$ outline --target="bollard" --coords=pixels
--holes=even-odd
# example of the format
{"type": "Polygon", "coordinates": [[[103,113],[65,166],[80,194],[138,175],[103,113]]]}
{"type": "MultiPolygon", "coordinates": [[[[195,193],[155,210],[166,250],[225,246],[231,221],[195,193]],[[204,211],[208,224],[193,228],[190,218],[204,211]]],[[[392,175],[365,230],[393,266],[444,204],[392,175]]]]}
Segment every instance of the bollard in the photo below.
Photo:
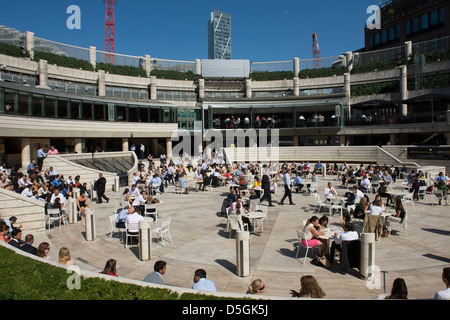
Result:
{"type": "Polygon", "coordinates": [[[150,221],[145,220],[141,220],[140,222],[139,220],[139,258],[141,261],[145,261],[150,260],[151,254],[151,236],[150,221]]]}
{"type": "Polygon", "coordinates": [[[119,180],[119,176],[115,176],[114,179],[113,191],[115,192],[119,192],[120,185],[119,180]]]}
{"type": "Polygon", "coordinates": [[[91,182],[90,186],[91,196],[91,201],[97,200],[97,193],[95,189],[94,191],[94,183],[96,182],[91,182]]]}
{"type": "Polygon", "coordinates": [[[250,233],[247,231],[237,231],[236,234],[236,272],[238,276],[243,277],[249,276],[250,272],[250,252],[249,247],[250,233]]]}
{"type": "Polygon", "coordinates": [[[368,278],[373,276],[374,269],[375,263],[375,233],[361,233],[360,238],[361,244],[360,267],[360,272],[362,277],[368,278]]]}
{"type": "Polygon", "coordinates": [[[91,208],[86,208],[85,213],[85,228],[86,240],[89,241],[94,241],[96,237],[95,226],[95,221],[94,212],[91,208]]]}
{"type": "Polygon", "coordinates": [[[74,216],[76,215],[77,209],[77,202],[73,198],[69,198],[68,201],[68,214],[69,224],[73,224],[75,221],[74,216]]]}

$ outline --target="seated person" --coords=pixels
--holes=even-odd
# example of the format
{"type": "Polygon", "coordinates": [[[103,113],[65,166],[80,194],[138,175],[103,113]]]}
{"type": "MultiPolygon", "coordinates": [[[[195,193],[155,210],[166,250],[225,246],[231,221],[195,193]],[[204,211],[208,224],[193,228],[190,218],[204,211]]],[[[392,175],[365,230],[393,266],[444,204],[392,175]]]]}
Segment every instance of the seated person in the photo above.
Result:
{"type": "Polygon", "coordinates": [[[384,222],[386,228],[390,233],[391,227],[390,228],[391,221],[399,222],[402,222],[406,213],[406,211],[403,206],[401,199],[402,198],[396,198],[394,199],[395,207],[395,214],[386,217],[384,222]]]}
{"type": "Polygon", "coordinates": [[[369,214],[372,215],[381,215],[382,211],[384,210],[383,205],[381,200],[377,199],[376,200],[375,199],[371,205],[370,203],[369,210],[369,214]]]}
{"type": "Polygon", "coordinates": [[[306,245],[311,246],[319,246],[319,256],[323,256],[326,252],[327,240],[321,239],[319,238],[322,232],[322,228],[319,223],[319,219],[317,216],[313,216],[309,219],[308,219],[303,229],[305,235],[305,239],[302,239],[302,243],[305,247],[306,245]]]}
{"type": "Polygon", "coordinates": [[[393,199],[392,201],[392,197],[387,191],[387,183],[383,181],[380,185],[379,189],[378,190],[378,195],[381,197],[386,197],[386,205],[387,207],[390,203],[394,204],[393,199]]]}
{"type": "Polygon", "coordinates": [[[351,241],[360,239],[358,234],[354,229],[352,222],[346,221],[343,227],[344,231],[345,232],[335,233],[334,236],[334,240],[331,245],[330,254],[330,263],[334,263],[334,256],[335,250],[342,252],[342,242],[345,241],[351,241]]]}
{"type": "Polygon", "coordinates": [[[370,203],[368,201],[366,197],[362,197],[359,202],[360,203],[356,203],[355,208],[353,212],[353,217],[355,218],[364,219],[365,213],[368,212],[370,203]]]}
{"type": "Polygon", "coordinates": [[[328,182],[327,186],[324,190],[324,194],[325,198],[337,196],[338,194],[334,188],[332,187],[332,183],[330,182],[328,182]]]}
{"type": "Polygon", "coordinates": [[[296,188],[296,192],[299,193],[304,186],[305,182],[302,178],[301,175],[297,175],[295,179],[293,181],[293,186],[296,188]]]}

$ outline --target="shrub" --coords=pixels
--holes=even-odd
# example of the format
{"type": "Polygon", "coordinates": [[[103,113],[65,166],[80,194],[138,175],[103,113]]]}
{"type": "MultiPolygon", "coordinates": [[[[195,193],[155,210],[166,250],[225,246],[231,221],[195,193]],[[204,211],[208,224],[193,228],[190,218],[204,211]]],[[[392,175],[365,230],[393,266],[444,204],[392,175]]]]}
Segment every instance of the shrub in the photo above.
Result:
{"type": "Polygon", "coordinates": [[[184,72],[167,70],[163,70],[153,69],[150,74],[151,76],[155,76],[159,79],[183,80],[187,80],[194,81],[196,77],[196,75],[191,71],[184,72]]]}
{"type": "Polygon", "coordinates": [[[96,69],[99,70],[103,70],[112,74],[139,77],[137,76],[143,77],[147,77],[146,71],[143,69],[139,67],[127,66],[116,65],[101,63],[97,63],[96,65],[96,69]]]}
{"type": "Polygon", "coordinates": [[[399,92],[400,90],[400,85],[398,81],[394,81],[392,82],[371,83],[353,86],[351,88],[351,95],[352,97],[369,95],[376,94],[390,93],[399,92]]]}
{"type": "Polygon", "coordinates": [[[270,72],[266,71],[262,72],[258,71],[255,71],[250,73],[250,78],[254,81],[271,81],[276,80],[293,79],[294,75],[294,72],[290,71],[278,71],[270,72]]]}
{"type": "Polygon", "coordinates": [[[29,57],[29,55],[27,52],[25,55],[22,53],[22,49],[18,46],[10,44],[4,43],[0,43],[0,54],[2,54],[10,56],[23,58],[24,57],[29,57]]]}
{"type": "Polygon", "coordinates": [[[58,55],[57,54],[40,51],[35,51],[35,56],[33,60],[38,61],[41,59],[46,60],[50,64],[55,64],[58,66],[76,69],[80,69],[88,71],[92,71],[94,70],[92,66],[89,61],[58,55]]]}
{"type": "Polygon", "coordinates": [[[299,78],[301,79],[312,78],[327,77],[334,76],[334,75],[338,76],[342,75],[348,71],[347,67],[341,66],[337,67],[332,67],[313,69],[305,69],[300,71],[299,74],[299,78]]]}

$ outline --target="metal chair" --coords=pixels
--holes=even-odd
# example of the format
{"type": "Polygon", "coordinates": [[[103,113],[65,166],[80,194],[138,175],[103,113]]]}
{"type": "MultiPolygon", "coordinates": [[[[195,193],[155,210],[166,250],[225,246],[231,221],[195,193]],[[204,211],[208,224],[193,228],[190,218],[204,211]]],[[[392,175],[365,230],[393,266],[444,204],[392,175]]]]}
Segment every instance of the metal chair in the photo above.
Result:
{"type": "Polygon", "coordinates": [[[145,204],[145,206],[144,217],[151,216],[153,216],[154,222],[157,223],[157,216],[158,218],[157,208],[156,204],[145,204]]]}
{"type": "Polygon", "coordinates": [[[300,248],[301,247],[306,248],[303,264],[305,264],[307,255],[310,247],[311,248],[314,249],[316,246],[318,249],[318,245],[313,246],[309,246],[305,236],[304,232],[297,229],[297,234],[299,242],[299,243],[296,254],[296,259],[297,259],[300,248]],[[302,240],[304,240],[306,244],[307,245],[304,245],[302,240]]]}
{"type": "Polygon", "coordinates": [[[59,228],[61,228],[61,224],[63,223],[64,218],[60,210],[61,209],[47,209],[47,215],[48,229],[50,229],[50,226],[52,222],[59,221],[59,228]]]}
{"type": "Polygon", "coordinates": [[[168,234],[170,243],[172,243],[172,241],[170,233],[170,224],[171,220],[170,217],[167,221],[163,221],[161,227],[159,227],[153,230],[151,230],[152,233],[156,233],[159,235],[159,239],[161,239],[164,247],[165,247],[165,244],[163,234],[167,233],[168,234]]]}
{"type": "Polygon", "coordinates": [[[129,237],[139,239],[139,224],[137,223],[126,223],[125,226],[126,231],[125,248],[128,249],[128,241],[129,237]]]}

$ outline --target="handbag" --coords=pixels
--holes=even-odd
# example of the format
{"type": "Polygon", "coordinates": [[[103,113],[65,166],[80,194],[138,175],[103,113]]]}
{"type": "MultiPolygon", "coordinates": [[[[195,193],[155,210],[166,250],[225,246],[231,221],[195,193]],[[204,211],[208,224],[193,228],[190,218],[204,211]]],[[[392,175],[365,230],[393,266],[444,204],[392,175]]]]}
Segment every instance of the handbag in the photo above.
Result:
{"type": "Polygon", "coordinates": [[[318,260],[325,268],[329,269],[331,266],[330,261],[325,257],[327,256],[321,256],[323,257],[319,257],[318,260]]]}

